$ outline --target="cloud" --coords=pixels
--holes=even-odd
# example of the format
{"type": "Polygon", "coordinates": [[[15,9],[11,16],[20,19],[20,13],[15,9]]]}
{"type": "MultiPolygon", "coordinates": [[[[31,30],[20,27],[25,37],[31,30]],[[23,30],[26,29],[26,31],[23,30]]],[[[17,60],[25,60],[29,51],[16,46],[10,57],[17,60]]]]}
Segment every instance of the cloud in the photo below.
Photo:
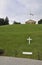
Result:
{"type": "Polygon", "coordinates": [[[33,1],[29,0],[0,0],[0,17],[4,17],[7,16],[12,20],[13,19],[14,21],[14,19],[18,21],[24,21],[30,18],[29,13],[30,15],[30,11],[34,14],[35,18],[35,20],[37,16],[38,18],[36,19],[40,18],[42,18],[42,0],[31,0],[33,1]],[[39,16],[40,17],[38,17],[38,16],[39,16]]]}
{"type": "Polygon", "coordinates": [[[7,0],[0,0],[0,17],[5,17],[6,16],[6,12],[5,14],[6,10],[5,12],[6,7],[7,3],[7,0]]]}

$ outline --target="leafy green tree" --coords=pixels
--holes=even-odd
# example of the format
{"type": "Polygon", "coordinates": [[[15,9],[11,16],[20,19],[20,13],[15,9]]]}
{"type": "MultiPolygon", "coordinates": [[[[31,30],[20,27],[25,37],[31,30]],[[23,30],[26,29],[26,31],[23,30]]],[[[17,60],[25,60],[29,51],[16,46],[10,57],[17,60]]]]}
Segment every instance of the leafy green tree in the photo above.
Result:
{"type": "Polygon", "coordinates": [[[4,19],[2,18],[0,18],[0,25],[4,25],[4,19]]]}
{"type": "Polygon", "coordinates": [[[42,24],[42,20],[41,18],[38,22],[38,24],[42,24]]]}

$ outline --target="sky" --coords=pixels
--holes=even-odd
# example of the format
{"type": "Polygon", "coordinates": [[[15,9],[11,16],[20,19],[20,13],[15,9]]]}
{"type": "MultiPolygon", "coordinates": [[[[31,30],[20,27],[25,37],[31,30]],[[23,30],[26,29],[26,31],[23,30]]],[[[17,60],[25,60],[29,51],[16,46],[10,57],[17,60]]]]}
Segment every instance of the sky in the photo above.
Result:
{"type": "Polygon", "coordinates": [[[30,20],[28,19],[32,19],[37,21],[42,18],[42,0],[0,0],[0,17],[2,18],[6,18],[4,17],[8,16],[10,23],[13,23],[14,20],[18,22],[25,23],[25,21],[30,20]],[[30,16],[30,13],[34,14],[32,15],[34,16],[30,16]]]}

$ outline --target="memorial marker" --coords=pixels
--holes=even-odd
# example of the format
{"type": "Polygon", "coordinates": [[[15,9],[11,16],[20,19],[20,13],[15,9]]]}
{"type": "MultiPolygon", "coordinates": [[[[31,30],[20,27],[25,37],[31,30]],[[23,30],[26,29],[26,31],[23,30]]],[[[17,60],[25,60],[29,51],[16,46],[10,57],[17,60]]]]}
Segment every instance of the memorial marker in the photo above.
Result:
{"type": "Polygon", "coordinates": [[[22,52],[22,54],[31,55],[32,55],[32,52],[22,52]]]}

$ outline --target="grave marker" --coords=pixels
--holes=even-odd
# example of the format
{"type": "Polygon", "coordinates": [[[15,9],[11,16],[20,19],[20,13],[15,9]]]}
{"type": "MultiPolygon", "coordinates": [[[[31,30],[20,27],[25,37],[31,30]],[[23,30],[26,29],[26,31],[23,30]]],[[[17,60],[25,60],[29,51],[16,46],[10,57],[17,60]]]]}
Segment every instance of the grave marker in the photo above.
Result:
{"type": "Polygon", "coordinates": [[[32,40],[30,37],[26,40],[29,40],[29,46],[30,44],[31,39],[32,40]]]}

